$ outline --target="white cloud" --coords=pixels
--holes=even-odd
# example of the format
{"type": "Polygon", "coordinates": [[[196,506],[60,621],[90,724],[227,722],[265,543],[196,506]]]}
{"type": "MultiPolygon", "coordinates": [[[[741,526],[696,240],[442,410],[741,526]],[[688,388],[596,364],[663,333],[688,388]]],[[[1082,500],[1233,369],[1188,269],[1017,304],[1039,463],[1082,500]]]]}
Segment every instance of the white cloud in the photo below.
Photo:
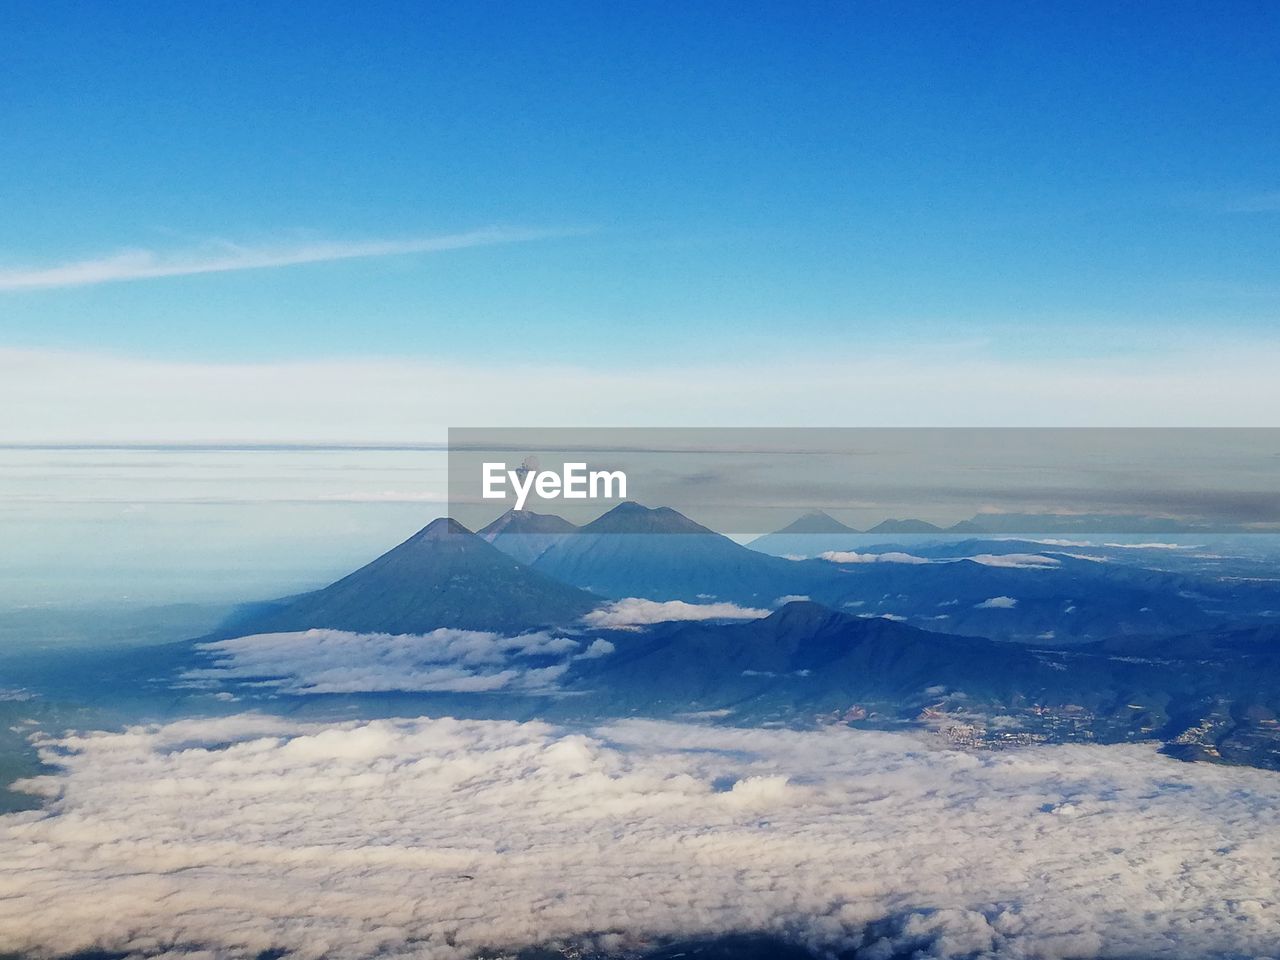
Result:
{"type": "Polygon", "coordinates": [[[1109,543],[1103,544],[1107,547],[1129,549],[1174,550],[1198,549],[1198,546],[1163,542],[1146,542],[1144,543],[1109,543]]]}
{"type": "Polygon", "coordinates": [[[692,621],[730,619],[756,619],[770,615],[770,610],[742,607],[730,602],[705,603],[695,604],[677,600],[657,601],[640,598],[625,598],[618,601],[608,603],[584,616],[583,621],[590,626],[605,629],[627,629],[655,623],[673,621],[692,621]]]}
{"type": "MultiPolygon", "coordinates": [[[[209,667],[187,671],[183,676],[185,684],[246,680],[290,694],[306,694],[404,691],[479,692],[503,690],[526,692],[551,692],[567,667],[567,658],[576,653],[581,645],[572,639],[543,632],[510,637],[492,633],[444,628],[422,635],[359,633],[328,629],[254,635],[202,644],[198,648],[215,658],[209,667]],[[553,658],[559,662],[534,666],[527,661],[529,657],[553,658]]],[[[609,652],[597,649],[593,657],[609,652]]]]}
{"type": "Polygon", "coordinates": [[[456,234],[395,240],[333,241],[296,241],[259,246],[220,242],[195,251],[163,252],[135,249],[95,258],[42,267],[0,269],[0,292],[90,285],[113,282],[282,267],[345,260],[437,252],[563,236],[566,232],[504,227],[491,227],[456,234]]]}
{"type": "Polygon", "coordinates": [[[251,714],[47,741],[43,753],[65,772],[26,784],[47,798],[47,809],[0,817],[0,941],[15,954],[62,955],[85,949],[230,957],[283,948],[302,958],[383,956],[459,960],[478,951],[608,932],[615,950],[646,937],[698,936],[745,930],[784,934],[805,944],[855,951],[860,960],[893,956],[1046,958],[1267,956],[1280,938],[1274,876],[1280,845],[1280,776],[1259,770],[1177,763],[1137,745],[1037,747],[981,754],[940,749],[927,737],[843,729],[801,732],[630,721],[585,731],[495,721],[387,720],[326,727],[251,714]]]}
{"type": "Polygon", "coordinates": [[[575,659],[595,659],[606,656],[616,651],[616,646],[611,642],[603,638],[595,638],[583,652],[575,657],[575,659]]]}
{"type": "Polygon", "coordinates": [[[781,606],[793,602],[800,602],[809,601],[811,598],[807,595],[792,594],[778,597],[774,602],[774,606],[781,606]]]}
{"type": "Polygon", "coordinates": [[[992,567],[1026,569],[1048,569],[1060,566],[1060,561],[1052,557],[1036,554],[983,554],[964,558],[973,562],[992,567]]]}
{"type": "Polygon", "coordinates": [[[983,601],[975,605],[975,609],[1011,609],[1017,606],[1017,599],[1007,596],[996,596],[983,601]]]}
{"type": "Polygon", "coordinates": [[[932,562],[928,559],[901,552],[869,553],[860,553],[853,551],[828,551],[820,554],[820,559],[839,564],[887,563],[906,564],[926,564],[932,562]]]}
{"type": "Polygon", "coordinates": [[[930,559],[902,552],[862,553],[850,551],[828,551],[820,555],[820,559],[839,564],[889,563],[918,565],[934,563],[943,564],[967,560],[986,566],[1025,569],[1049,569],[1060,566],[1060,561],[1052,557],[1038,554],[983,554],[960,558],[949,558],[930,559]]]}

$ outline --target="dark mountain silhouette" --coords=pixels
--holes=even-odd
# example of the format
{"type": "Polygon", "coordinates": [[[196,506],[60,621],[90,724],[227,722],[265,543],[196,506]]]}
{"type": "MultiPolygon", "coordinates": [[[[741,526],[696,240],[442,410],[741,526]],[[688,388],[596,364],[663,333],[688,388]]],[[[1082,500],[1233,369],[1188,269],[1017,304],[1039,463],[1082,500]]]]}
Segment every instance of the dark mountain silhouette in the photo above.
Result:
{"type": "Polygon", "coordinates": [[[576,532],[579,528],[574,524],[557,515],[543,514],[527,511],[509,510],[477,532],[479,536],[516,560],[527,565],[533,563],[540,555],[566,535],[576,532]]]}
{"type": "Polygon", "coordinates": [[[371,632],[422,633],[441,627],[518,632],[549,625],[571,623],[599,604],[599,599],[522,565],[451,519],[439,519],[359,570],[324,588],[289,600],[274,609],[236,623],[235,634],[301,630],[319,627],[371,632]]]}

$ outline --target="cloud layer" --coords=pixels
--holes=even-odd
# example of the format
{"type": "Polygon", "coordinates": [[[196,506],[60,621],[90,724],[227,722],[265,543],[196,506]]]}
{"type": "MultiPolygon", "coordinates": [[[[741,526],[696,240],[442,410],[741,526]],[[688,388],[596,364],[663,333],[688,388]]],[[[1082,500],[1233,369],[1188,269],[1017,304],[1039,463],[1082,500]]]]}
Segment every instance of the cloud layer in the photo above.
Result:
{"type": "Polygon", "coordinates": [[[7,442],[111,442],[332,441],[358,439],[362,442],[444,440],[447,424],[497,422],[518,426],[567,421],[584,426],[812,426],[838,423],[842,426],[1275,426],[1271,411],[1280,408],[1280,353],[1273,344],[1259,343],[1235,353],[1217,353],[1208,345],[1148,358],[1139,369],[1127,358],[1023,363],[976,354],[958,365],[952,349],[945,361],[895,354],[792,356],[780,372],[776,357],[662,366],[609,360],[556,363],[541,359],[526,362],[356,358],[272,363],[172,362],[98,353],[0,348],[0,432],[7,442]],[[510,408],[510,383],[536,374],[540,403],[528,410],[510,408]],[[1060,400],[1072,396],[1069,417],[1060,400]]]}
{"type": "Polygon", "coordinates": [[[923,957],[1194,957],[1267,955],[1280,937],[1274,877],[1280,858],[1280,776],[1256,770],[1179,764],[1142,747],[1042,747],[980,755],[930,748],[922,738],[838,729],[808,732],[727,729],[633,721],[579,733],[535,723],[417,719],[324,726],[241,715],[47,741],[44,754],[65,771],[25,784],[48,798],[46,809],[0,818],[0,942],[14,952],[44,955],[93,948],[155,954],[206,950],[223,957],[282,947],[303,958],[372,956],[465,957],[477,950],[584,936],[616,948],[635,938],[766,930],[807,944],[852,948],[866,960],[913,953],[923,957]]]}
{"type": "Polygon", "coordinates": [[[584,651],[577,640],[544,632],[509,637],[485,632],[443,628],[424,635],[357,633],[328,629],[254,635],[202,644],[199,648],[214,658],[211,666],[184,673],[185,684],[209,684],[227,680],[249,681],[292,694],[416,691],[481,692],[501,690],[540,693],[552,692],[572,656],[603,656],[612,650],[593,645],[584,651]]]}

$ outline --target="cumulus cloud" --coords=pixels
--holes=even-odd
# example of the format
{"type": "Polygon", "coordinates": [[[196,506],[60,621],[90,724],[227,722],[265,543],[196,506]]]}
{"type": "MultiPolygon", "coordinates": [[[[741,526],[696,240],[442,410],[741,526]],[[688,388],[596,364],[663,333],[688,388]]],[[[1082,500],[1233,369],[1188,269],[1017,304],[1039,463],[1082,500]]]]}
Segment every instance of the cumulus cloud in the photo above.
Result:
{"type": "Polygon", "coordinates": [[[677,600],[657,601],[640,598],[626,598],[605,605],[585,615],[582,620],[590,626],[603,629],[632,629],[659,622],[731,619],[756,619],[770,615],[770,610],[742,607],[730,602],[703,603],[695,604],[677,600]]]}
{"type": "Polygon", "coordinates": [[[1045,958],[1093,956],[1183,958],[1270,955],[1280,937],[1274,878],[1280,843],[1280,776],[1255,769],[1180,764],[1139,745],[1035,747],[983,755],[940,749],[923,736],[844,729],[801,732],[631,721],[580,731],[533,723],[420,719],[318,725],[252,714],[45,740],[42,754],[62,772],[23,784],[46,799],[45,809],[0,817],[0,942],[17,955],[50,955],[93,949],[147,955],[202,951],[226,958],[280,948],[302,958],[413,957],[460,960],[482,949],[580,938],[617,949],[647,938],[762,931],[876,960],[892,956],[1045,958]]]}
{"type": "Polygon", "coordinates": [[[931,563],[929,559],[916,556],[902,552],[868,553],[860,553],[853,551],[828,551],[820,554],[820,558],[833,563],[844,564],[878,563],[923,564],[931,563]]]}
{"type": "Polygon", "coordinates": [[[221,242],[196,250],[165,253],[137,248],[95,258],[42,267],[0,269],[0,292],[91,285],[114,282],[293,266],[303,264],[435,252],[562,236],[565,232],[497,227],[447,235],[394,240],[292,242],[252,246],[221,242]]]}
{"type": "Polygon", "coordinates": [[[1009,596],[996,596],[983,601],[975,605],[975,609],[1011,609],[1017,606],[1017,599],[1009,596]]]}
{"type": "MultiPolygon", "coordinates": [[[[201,644],[197,648],[213,658],[211,666],[185,672],[182,678],[187,685],[233,680],[250,682],[292,694],[311,694],[400,691],[477,692],[514,689],[523,692],[551,692],[567,667],[567,657],[578,653],[580,645],[576,640],[543,632],[508,637],[493,633],[443,628],[424,635],[396,635],[380,633],[357,633],[328,629],[255,635],[201,644]]],[[[580,655],[601,656],[610,651],[591,647],[580,655]]]]}

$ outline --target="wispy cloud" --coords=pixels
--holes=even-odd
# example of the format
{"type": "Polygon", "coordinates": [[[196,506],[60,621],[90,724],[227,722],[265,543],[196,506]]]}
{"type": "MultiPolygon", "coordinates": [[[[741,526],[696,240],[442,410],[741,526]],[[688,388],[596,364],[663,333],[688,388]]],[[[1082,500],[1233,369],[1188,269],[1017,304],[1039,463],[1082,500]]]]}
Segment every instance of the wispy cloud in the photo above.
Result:
{"type": "Polygon", "coordinates": [[[48,289],[137,280],[270,268],[357,259],[438,252],[567,236],[578,231],[508,227],[490,227],[460,233],[393,240],[310,241],[261,245],[245,245],[222,242],[191,250],[161,252],[144,249],[130,249],[98,257],[47,266],[0,269],[0,291],[48,289]]]}

